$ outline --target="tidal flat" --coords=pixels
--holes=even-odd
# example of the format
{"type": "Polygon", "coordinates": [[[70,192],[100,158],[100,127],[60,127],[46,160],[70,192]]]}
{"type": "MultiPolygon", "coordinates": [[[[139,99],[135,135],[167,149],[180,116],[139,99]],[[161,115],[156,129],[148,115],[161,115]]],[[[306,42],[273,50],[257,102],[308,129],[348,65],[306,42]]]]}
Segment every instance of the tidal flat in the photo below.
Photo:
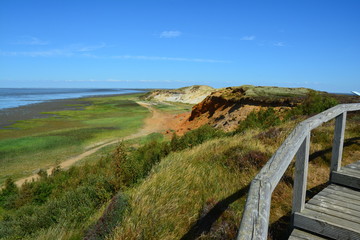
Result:
{"type": "Polygon", "coordinates": [[[3,185],[6,179],[10,177],[15,180],[32,174],[42,169],[46,169],[52,167],[69,158],[83,152],[94,144],[122,138],[133,133],[143,125],[143,120],[150,114],[149,110],[136,103],[140,94],[119,95],[52,101],[20,107],[16,109],[7,110],[7,114],[3,113],[0,123],[0,185],[3,185]]]}

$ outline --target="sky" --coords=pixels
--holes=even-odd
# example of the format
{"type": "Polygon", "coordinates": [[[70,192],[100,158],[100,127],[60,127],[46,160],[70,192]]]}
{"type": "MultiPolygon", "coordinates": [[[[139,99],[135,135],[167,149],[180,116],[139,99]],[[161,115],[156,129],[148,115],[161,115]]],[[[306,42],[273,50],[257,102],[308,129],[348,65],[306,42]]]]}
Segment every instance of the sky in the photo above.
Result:
{"type": "Polygon", "coordinates": [[[360,91],[360,0],[282,0],[247,0],[85,0],[0,0],[0,88],[15,87],[122,88],[174,88],[192,85],[209,85],[216,88],[248,84],[264,86],[302,87],[331,92],[360,91]]]}

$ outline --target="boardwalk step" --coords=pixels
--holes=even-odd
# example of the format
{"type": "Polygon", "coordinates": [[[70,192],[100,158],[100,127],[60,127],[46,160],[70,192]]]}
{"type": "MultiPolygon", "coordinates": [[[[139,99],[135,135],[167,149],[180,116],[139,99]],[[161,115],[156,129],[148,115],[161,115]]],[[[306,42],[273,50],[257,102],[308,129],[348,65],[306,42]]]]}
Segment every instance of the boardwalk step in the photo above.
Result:
{"type": "Polygon", "coordinates": [[[324,240],[328,238],[323,238],[312,234],[298,229],[294,229],[291,234],[289,238],[289,240],[324,240]]]}
{"type": "Polygon", "coordinates": [[[338,171],[336,171],[332,172],[331,177],[331,182],[334,183],[358,189],[360,189],[360,161],[356,162],[343,167],[338,171]]]}
{"type": "Polygon", "coordinates": [[[305,209],[299,213],[294,213],[294,226],[318,234],[335,239],[360,239],[360,195],[358,191],[333,184],[331,184],[326,188],[314,197],[305,205],[305,209]]]}

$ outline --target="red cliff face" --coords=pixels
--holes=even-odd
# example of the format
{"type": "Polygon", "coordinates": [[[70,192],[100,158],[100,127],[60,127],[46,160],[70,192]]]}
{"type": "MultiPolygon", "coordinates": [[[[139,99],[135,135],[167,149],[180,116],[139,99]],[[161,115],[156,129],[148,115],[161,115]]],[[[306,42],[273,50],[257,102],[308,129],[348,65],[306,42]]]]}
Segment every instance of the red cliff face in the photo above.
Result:
{"type": "Polygon", "coordinates": [[[300,96],[281,96],[276,95],[272,96],[266,96],[266,94],[259,94],[249,93],[248,87],[230,87],[228,88],[222,89],[212,93],[201,102],[195,105],[192,109],[191,115],[184,124],[183,128],[189,129],[193,129],[205,124],[209,124],[215,127],[220,128],[226,131],[231,131],[237,128],[239,122],[245,119],[250,112],[272,107],[279,111],[283,111],[283,110],[296,105],[301,101],[302,97],[300,96]]]}
{"type": "Polygon", "coordinates": [[[194,120],[202,115],[207,113],[207,114],[209,118],[213,116],[215,112],[219,110],[220,109],[226,108],[229,104],[229,102],[221,97],[215,96],[209,95],[211,96],[206,97],[203,101],[195,105],[192,109],[191,116],[190,114],[189,121],[190,121],[194,120]]]}

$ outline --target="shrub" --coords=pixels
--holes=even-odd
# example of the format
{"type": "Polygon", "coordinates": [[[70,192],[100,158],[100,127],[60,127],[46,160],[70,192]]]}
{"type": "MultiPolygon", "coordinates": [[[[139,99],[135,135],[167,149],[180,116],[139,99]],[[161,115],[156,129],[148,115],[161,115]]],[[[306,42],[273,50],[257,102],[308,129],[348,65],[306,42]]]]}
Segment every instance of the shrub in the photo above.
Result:
{"type": "Polygon", "coordinates": [[[110,197],[109,188],[109,184],[104,177],[92,177],[82,185],[73,190],[69,190],[63,193],[61,197],[48,199],[50,200],[40,206],[29,204],[22,207],[10,214],[4,216],[3,221],[0,222],[0,236],[9,237],[16,239],[21,239],[29,235],[33,234],[42,229],[48,228],[55,224],[60,223],[65,227],[68,226],[76,226],[82,223],[89,218],[100,205],[109,200],[109,197],[104,198],[104,192],[108,192],[110,197]]]}
{"type": "Polygon", "coordinates": [[[85,235],[84,240],[92,240],[105,239],[112,231],[122,219],[128,204],[127,200],[123,194],[118,194],[112,199],[109,205],[105,210],[103,214],[97,222],[91,227],[89,229],[85,235]]]}
{"type": "Polygon", "coordinates": [[[236,131],[237,132],[242,132],[247,129],[254,128],[266,129],[280,124],[281,122],[280,118],[276,115],[275,111],[273,108],[269,108],[265,110],[261,110],[257,112],[255,111],[251,112],[244,121],[241,121],[236,131]]]}
{"type": "Polygon", "coordinates": [[[0,195],[0,206],[1,206],[7,209],[10,209],[15,207],[15,202],[13,201],[17,198],[18,194],[18,189],[17,187],[12,179],[13,178],[8,178],[7,180],[6,178],[5,186],[3,190],[1,190],[0,195]]]}
{"type": "Polygon", "coordinates": [[[218,129],[216,129],[208,125],[204,125],[197,129],[188,132],[183,136],[182,137],[178,137],[174,135],[170,143],[170,149],[173,151],[179,151],[196,146],[197,145],[201,144],[206,141],[212,139],[219,137],[225,136],[224,132],[218,129]]]}
{"type": "Polygon", "coordinates": [[[249,169],[255,168],[259,169],[269,160],[270,156],[267,154],[257,150],[248,150],[244,148],[236,147],[231,147],[221,155],[221,161],[228,167],[237,171],[243,172],[248,170],[249,169]]]}
{"type": "Polygon", "coordinates": [[[311,91],[307,96],[303,103],[294,108],[289,112],[288,117],[290,117],[296,115],[311,115],[319,113],[324,111],[327,109],[337,105],[339,102],[335,99],[324,94],[319,93],[314,91],[311,91]]]}

